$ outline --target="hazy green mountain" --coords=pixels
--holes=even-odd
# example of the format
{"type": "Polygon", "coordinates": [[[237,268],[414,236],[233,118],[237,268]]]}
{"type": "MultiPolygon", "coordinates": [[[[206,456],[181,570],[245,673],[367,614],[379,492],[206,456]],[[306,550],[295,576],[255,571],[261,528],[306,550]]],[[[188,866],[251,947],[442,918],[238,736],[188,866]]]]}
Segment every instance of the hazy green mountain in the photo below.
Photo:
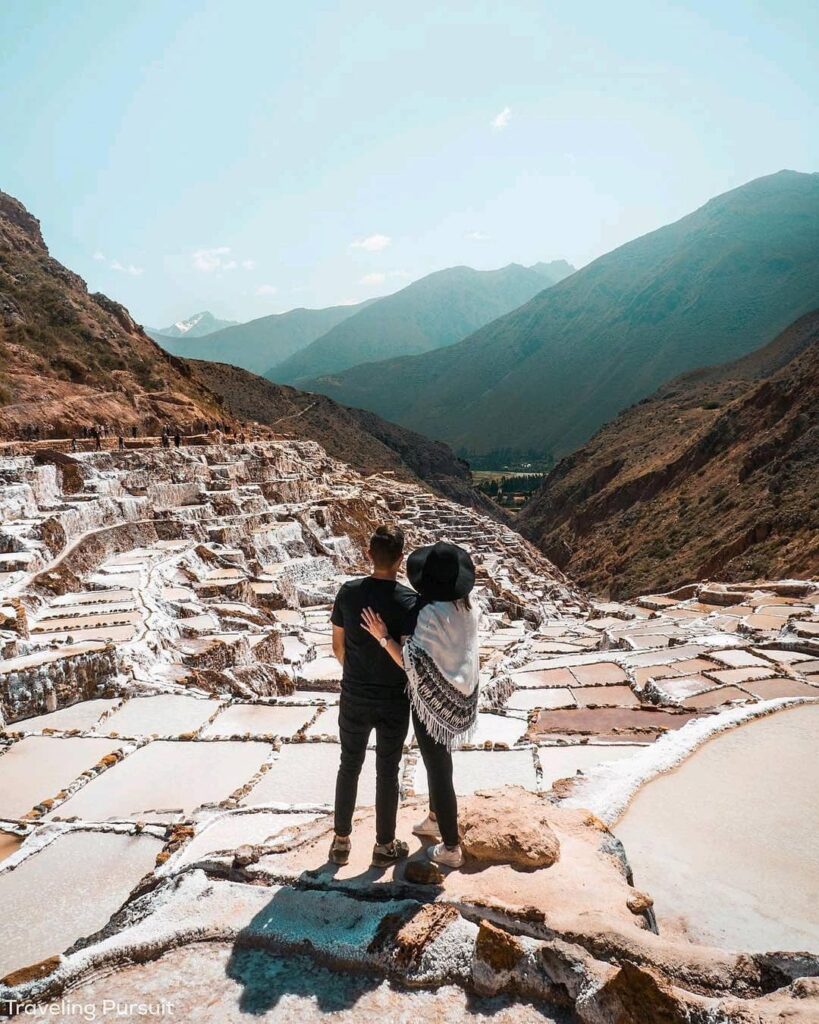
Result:
{"type": "Polygon", "coordinates": [[[156,329],[146,327],[145,332],[156,341],[160,342],[165,339],[203,337],[222,329],[235,325],[237,321],[219,320],[206,310],[195,314],[187,319],[178,321],[168,327],[156,329]]]}
{"type": "Polygon", "coordinates": [[[270,315],[220,330],[201,338],[186,336],[175,338],[154,334],[155,339],[169,352],[182,357],[226,362],[257,373],[262,373],[275,363],[287,358],[375,300],[371,299],[359,304],[316,309],[297,308],[284,313],[270,315]]]}
{"type": "Polygon", "coordinates": [[[527,301],[534,295],[572,273],[572,267],[563,260],[548,264],[540,263],[529,269],[515,263],[494,271],[479,271],[464,266],[449,268],[426,276],[394,294],[381,299],[349,318],[279,365],[269,364],[268,377],[279,382],[291,383],[343,370],[359,364],[401,355],[426,352],[454,343],[485,324],[527,301]]]}
{"type": "Polygon", "coordinates": [[[364,407],[471,452],[487,452],[503,446],[565,453],[585,441],[600,425],[680,372],[740,357],[758,347],[816,305],[819,294],[819,175],[780,171],[715,198],[685,218],[620,247],[457,344],[430,354],[361,367],[305,384],[348,405],[364,407]]]}

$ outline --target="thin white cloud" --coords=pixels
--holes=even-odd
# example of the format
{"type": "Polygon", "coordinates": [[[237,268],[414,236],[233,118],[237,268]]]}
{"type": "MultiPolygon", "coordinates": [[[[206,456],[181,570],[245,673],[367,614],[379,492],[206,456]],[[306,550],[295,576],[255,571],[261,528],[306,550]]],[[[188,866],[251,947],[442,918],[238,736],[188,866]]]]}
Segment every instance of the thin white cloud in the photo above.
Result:
{"type": "Polygon", "coordinates": [[[240,260],[232,255],[232,249],[228,246],[220,246],[211,248],[196,250],[191,257],[193,268],[200,272],[209,273],[220,271],[232,271],[240,267],[245,270],[253,270],[256,266],[256,261],[251,259],[240,260]]]}
{"type": "Polygon", "coordinates": [[[504,129],[508,126],[511,116],[511,107],[506,106],[494,117],[490,123],[492,128],[499,131],[504,129]]]}
{"type": "Polygon", "coordinates": [[[467,233],[466,238],[473,241],[487,241],[492,237],[488,234],[477,230],[475,230],[467,233]]]}
{"type": "Polygon", "coordinates": [[[117,260],[113,260],[110,264],[111,268],[115,271],[128,274],[132,276],[139,276],[144,272],[144,268],[136,266],[132,264],[124,265],[117,260]]]}
{"type": "Polygon", "coordinates": [[[93,254],[92,258],[96,261],[105,261],[106,258],[103,252],[97,249],[93,254]]]}
{"type": "Polygon", "coordinates": [[[195,251],[192,256],[192,264],[195,269],[202,272],[212,272],[221,269],[224,262],[223,257],[230,253],[230,247],[224,246],[207,249],[203,249],[195,251]]]}
{"type": "Polygon", "coordinates": [[[386,274],[382,272],[374,272],[366,275],[361,278],[359,283],[363,285],[370,286],[379,285],[384,283],[386,279],[386,274]]]}
{"type": "Polygon", "coordinates": [[[257,287],[255,294],[259,296],[270,295],[276,295],[279,289],[275,286],[270,284],[262,284],[257,287]]]}
{"type": "Polygon", "coordinates": [[[377,233],[355,241],[349,244],[351,249],[361,249],[370,252],[381,252],[391,245],[392,239],[388,236],[377,233]]]}

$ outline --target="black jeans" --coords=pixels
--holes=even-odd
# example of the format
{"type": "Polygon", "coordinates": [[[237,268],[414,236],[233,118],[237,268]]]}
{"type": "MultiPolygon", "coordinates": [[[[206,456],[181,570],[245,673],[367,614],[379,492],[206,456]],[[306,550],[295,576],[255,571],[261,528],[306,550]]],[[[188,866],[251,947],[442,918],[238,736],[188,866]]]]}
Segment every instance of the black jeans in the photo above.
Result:
{"type": "Polygon", "coordinates": [[[409,703],[407,699],[367,700],[342,693],[339,712],[339,729],[341,745],[340,765],[337,777],[335,797],[335,832],[340,836],[349,836],[352,829],[352,817],[356,802],[359,775],[364,761],[371,732],[375,728],[376,738],[376,841],[380,844],[388,844],[394,839],[399,798],[399,766],[409,726],[409,703]]]}
{"type": "Polygon", "coordinates": [[[412,718],[415,735],[428,776],[429,800],[429,810],[435,814],[443,842],[448,846],[453,847],[459,844],[457,799],[453,783],[453,766],[451,752],[442,744],[432,738],[413,709],[412,718]]]}

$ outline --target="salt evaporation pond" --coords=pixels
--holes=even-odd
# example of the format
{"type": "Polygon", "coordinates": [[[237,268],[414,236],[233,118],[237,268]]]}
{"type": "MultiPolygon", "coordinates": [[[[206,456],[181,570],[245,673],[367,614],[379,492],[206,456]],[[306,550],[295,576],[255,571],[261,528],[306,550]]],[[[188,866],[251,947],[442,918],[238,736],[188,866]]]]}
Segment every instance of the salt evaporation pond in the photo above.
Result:
{"type": "Polygon", "coordinates": [[[216,700],[195,698],[177,694],[163,694],[147,697],[135,697],[129,700],[102,725],[100,731],[109,734],[113,732],[125,736],[164,735],[177,735],[198,730],[219,708],[220,702],[216,700]]]}
{"type": "Polygon", "coordinates": [[[18,836],[11,833],[4,832],[0,832],[0,863],[18,850],[22,843],[22,839],[18,836]]]}
{"type": "Polygon", "coordinates": [[[139,749],[92,781],[52,813],[62,818],[76,816],[89,821],[103,821],[110,819],[144,818],[154,821],[166,819],[162,811],[179,810],[189,814],[202,804],[222,801],[252,778],[270,754],[270,745],[255,741],[237,742],[215,740],[207,742],[178,742],[157,740],[139,749]]]}
{"type": "Polygon", "coordinates": [[[119,747],[116,740],[69,737],[28,736],[13,744],[0,759],[0,817],[18,818],[25,814],[41,801],[53,797],[82,773],[119,747]]]}
{"type": "Polygon", "coordinates": [[[313,706],[273,706],[246,704],[234,704],[222,711],[202,732],[202,737],[241,735],[273,735],[289,737],[295,734],[315,715],[317,708],[313,706]]]}
{"type": "MultiPolygon", "coordinates": [[[[332,743],[311,742],[284,745],[276,760],[242,802],[248,806],[270,803],[299,804],[332,804],[334,800],[335,786],[340,756],[340,746],[332,743]]],[[[359,779],[357,805],[373,805],[375,798],[375,751],[368,751],[359,779]]]]}
{"type": "Polygon", "coordinates": [[[283,841],[299,827],[317,818],[316,814],[306,813],[270,812],[261,811],[253,813],[225,814],[203,828],[182,851],[180,859],[174,866],[180,867],[197,861],[216,851],[223,850],[233,850],[244,845],[259,845],[269,840],[277,843],[283,841]]]}
{"type": "MultiPolygon", "coordinates": [[[[453,775],[457,795],[467,795],[479,789],[492,789],[516,784],[533,791],[537,789],[536,773],[531,749],[503,751],[469,751],[457,750],[453,752],[453,775]]],[[[415,790],[418,795],[428,793],[428,783],[426,771],[419,754],[414,783],[415,790]]]]}
{"type": "Polygon", "coordinates": [[[18,732],[37,732],[47,728],[66,731],[75,729],[90,730],[95,726],[103,714],[111,710],[120,703],[120,699],[107,699],[103,698],[85,701],[64,707],[50,713],[15,722],[8,728],[18,732]]]}
{"type": "Polygon", "coordinates": [[[819,843],[815,840],[819,813],[819,759],[816,754],[819,731],[819,705],[810,704],[780,711],[715,736],[675,769],[654,779],[640,790],[614,830],[626,848],[637,886],[653,895],[660,929],[681,927],[695,940],[737,950],[819,950],[819,843]]]}
{"type": "Polygon", "coordinates": [[[76,941],[99,930],[122,904],[141,877],[152,869],[163,842],[153,837],[77,831],[59,837],[42,850],[25,859],[17,868],[0,873],[0,976],[64,951],[76,941]]]}

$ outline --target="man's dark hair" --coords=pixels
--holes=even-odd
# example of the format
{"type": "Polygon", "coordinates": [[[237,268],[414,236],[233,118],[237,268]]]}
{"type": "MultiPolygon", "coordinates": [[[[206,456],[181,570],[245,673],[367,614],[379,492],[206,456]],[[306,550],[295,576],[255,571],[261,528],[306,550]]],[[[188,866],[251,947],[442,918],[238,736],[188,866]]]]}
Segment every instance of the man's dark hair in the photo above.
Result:
{"type": "Polygon", "coordinates": [[[404,547],[404,533],[398,526],[380,525],[372,535],[369,546],[369,553],[376,567],[386,569],[392,566],[402,555],[404,547]]]}

